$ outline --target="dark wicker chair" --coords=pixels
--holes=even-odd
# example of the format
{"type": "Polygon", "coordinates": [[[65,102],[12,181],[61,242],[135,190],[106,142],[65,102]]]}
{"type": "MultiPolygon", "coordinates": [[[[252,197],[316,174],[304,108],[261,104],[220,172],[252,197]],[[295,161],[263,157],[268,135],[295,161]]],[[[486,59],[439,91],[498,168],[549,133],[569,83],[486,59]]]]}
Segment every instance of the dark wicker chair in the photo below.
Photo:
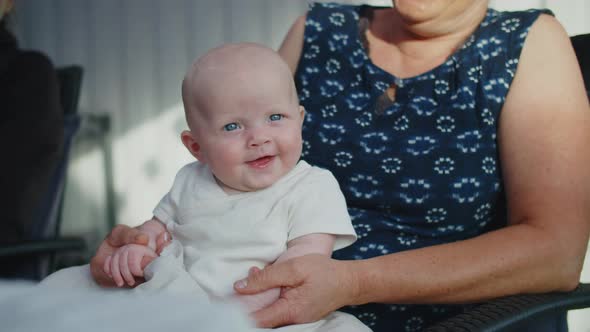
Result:
{"type": "Polygon", "coordinates": [[[55,257],[57,253],[67,251],[82,251],[87,246],[82,238],[74,237],[60,237],[59,232],[69,156],[72,141],[80,126],[80,117],[78,113],[78,104],[83,72],[81,66],[68,66],[57,69],[57,73],[60,90],[61,103],[64,113],[64,134],[63,155],[54,172],[46,192],[36,212],[37,216],[31,229],[27,230],[28,239],[15,243],[0,245],[0,258],[19,257],[27,261],[27,267],[15,274],[17,279],[40,280],[55,270],[55,257]]]}

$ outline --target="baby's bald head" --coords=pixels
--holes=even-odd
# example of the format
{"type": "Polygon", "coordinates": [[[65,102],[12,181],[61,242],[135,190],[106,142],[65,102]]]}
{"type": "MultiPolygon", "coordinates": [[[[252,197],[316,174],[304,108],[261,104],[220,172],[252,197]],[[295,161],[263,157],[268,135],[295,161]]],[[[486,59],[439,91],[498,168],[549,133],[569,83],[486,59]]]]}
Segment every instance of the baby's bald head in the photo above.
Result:
{"type": "Polygon", "coordinates": [[[207,113],[215,110],[216,101],[232,98],[239,98],[244,95],[254,98],[261,94],[271,94],[288,99],[288,103],[298,105],[297,94],[290,69],[280,56],[273,49],[254,43],[236,43],[223,45],[209,51],[193,63],[189,69],[182,83],[182,95],[187,122],[191,130],[195,130],[194,124],[204,117],[207,117],[207,113]]]}

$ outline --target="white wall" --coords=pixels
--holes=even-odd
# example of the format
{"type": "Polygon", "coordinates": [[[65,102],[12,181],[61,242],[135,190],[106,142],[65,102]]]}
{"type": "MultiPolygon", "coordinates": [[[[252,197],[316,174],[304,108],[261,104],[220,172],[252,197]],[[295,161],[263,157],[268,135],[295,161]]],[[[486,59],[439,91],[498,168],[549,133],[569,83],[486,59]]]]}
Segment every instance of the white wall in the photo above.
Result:
{"type": "Polygon", "coordinates": [[[564,26],[569,35],[575,35],[590,32],[590,21],[588,18],[590,15],[590,0],[516,0],[490,0],[490,6],[500,10],[515,10],[531,8],[548,8],[552,10],[557,18],[564,26]]]}
{"type": "MultiPolygon", "coordinates": [[[[280,0],[124,0],[18,0],[14,20],[17,33],[23,47],[42,50],[58,65],[81,64],[85,72],[80,104],[81,112],[104,112],[110,114],[112,120],[114,181],[118,222],[135,225],[150,217],[152,209],[171,184],[177,170],[190,159],[180,143],[179,132],[186,128],[181,107],[180,84],[185,71],[190,62],[208,49],[224,42],[249,40],[262,43],[277,49],[294,18],[306,11],[306,1],[280,0]]],[[[67,189],[63,232],[68,233],[86,233],[94,246],[105,234],[105,200],[101,150],[95,146],[79,142],[76,150],[67,189]]]]}

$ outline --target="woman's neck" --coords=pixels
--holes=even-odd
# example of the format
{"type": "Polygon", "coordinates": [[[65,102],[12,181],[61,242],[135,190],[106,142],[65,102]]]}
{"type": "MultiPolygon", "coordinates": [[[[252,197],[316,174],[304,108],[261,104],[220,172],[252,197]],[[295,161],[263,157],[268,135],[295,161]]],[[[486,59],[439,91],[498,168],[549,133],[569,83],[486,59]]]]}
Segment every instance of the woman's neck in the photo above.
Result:
{"type": "Polygon", "coordinates": [[[375,22],[383,25],[382,29],[389,30],[390,36],[395,38],[398,32],[400,37],[415,39],[431,39],[448,37],[452,37],[458,35],[468,35],[473,32],[484,18],[488,5],[488,1],[484,0],[457,0],[452,2],[444,8],[432,9],[433,13],[429,13],[427,8],[425,13],[415,10],[394,9],[382,15],[389,16],[385,22],[378,22],[379,18],[377,16],[375,22]]]}
{"type": "Polygon", "coordinates": [[[475,31],[485,16],[487,8],[487,1],[483,0],[469,1],[458,1],[436,15],[423,20],[414,20],[410,17],[404,17],[394,9],[387,9],[375,10],[366,36],[369,43],[370,57],[377,65],[399,77],[410,77],[420,74],[441,64],[475,31]]]}

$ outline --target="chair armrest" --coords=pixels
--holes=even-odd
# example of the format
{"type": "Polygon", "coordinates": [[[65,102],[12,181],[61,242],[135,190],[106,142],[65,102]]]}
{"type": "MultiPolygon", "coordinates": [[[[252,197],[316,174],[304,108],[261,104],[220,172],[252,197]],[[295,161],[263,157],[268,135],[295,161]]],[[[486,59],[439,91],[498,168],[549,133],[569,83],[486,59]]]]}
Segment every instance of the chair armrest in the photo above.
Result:
{"type": "Polygon", "coordinates": [[[35,255],[65,251],[78,250],[82,250],[86,249],[86,243],[84,239],[79,237],[61,237],[56,239],[31,240],[18,242],[10,244],[4,244],[0,245],[0,257],[5,257],[25,255],[35,255]]]}
{"type": "Polygon", "coordinates": [[[496,331],[511,331],[522,324],[538,319],[549,314],[590,307],[590,284],[580,283],[576,289],[570,292],[521,295],[510,296],[496,299],[476,306],[459,315],[450,318],[424,330],[430,332],[471,331],[491,332],[496,331]]]}

